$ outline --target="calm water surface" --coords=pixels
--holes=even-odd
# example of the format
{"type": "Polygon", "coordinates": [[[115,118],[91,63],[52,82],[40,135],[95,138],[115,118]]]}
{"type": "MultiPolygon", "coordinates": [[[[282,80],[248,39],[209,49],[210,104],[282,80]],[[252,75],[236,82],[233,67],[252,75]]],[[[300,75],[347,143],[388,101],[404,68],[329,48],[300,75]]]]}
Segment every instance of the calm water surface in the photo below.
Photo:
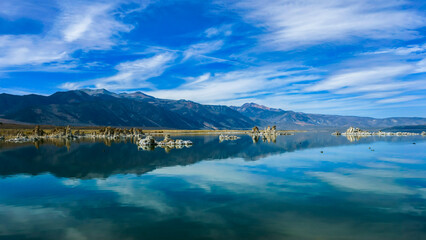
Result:
{"type": "Polygon", "coordinates": [[[357,140],[323,134],[301,133],[292,136],[279,136],[275,143],[254,142],[248,135],[239,140],[219,143],[217,136],[203,136],[183,137],[195,142],[192,148],[174,149],[167,153],[161,147],[151,151],[139,151],[132,142],[84,142],[68,144],[12,145],[0,144],[0,239],[104,239],[330,239],[406,239],[413,240],[426,238],[426,138],[421,136],[407,137],[371,137],[357,140]]]}

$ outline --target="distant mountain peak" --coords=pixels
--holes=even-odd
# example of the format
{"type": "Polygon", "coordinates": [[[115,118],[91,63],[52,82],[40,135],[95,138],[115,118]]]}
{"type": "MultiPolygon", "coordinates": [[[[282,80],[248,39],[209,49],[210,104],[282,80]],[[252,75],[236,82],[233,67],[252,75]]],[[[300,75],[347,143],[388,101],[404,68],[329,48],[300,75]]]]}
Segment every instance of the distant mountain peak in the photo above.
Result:
{"type": "Polygon", "coordinates": [[[80,89],[76,91],[78,91],[83,92],[91,96],[104,95],[110,95],[112,96],[116,94],[105,89],[80,89]]]}
{"type": "Polygon", "coordinates": [[[97,96],[106,95],[115,97],[120,98],[142,99],[151,99],[155,97],[153,97],[144,93],[140,91],[132,92],[126,93],[128,92],[122,93],[117,93],[111,92],[105,89],[81,89],[76,91],[81,92],[83,92],[91,96],[97,96]]]}
{"type": "Polygon", "coordinates": [[[284,111],[281,109],[271,108],[266,106],[251,102],[252,103],[247,103],[243,104],[240,108],[242,109],[253,108],[261,109],[263,110],[274,111],[278,112],[279,111],[284,111]]]}
{"type": "Polygon", "coordinates": [[[126,93],[121,93],[120,96],[128,98],[132,98],[147,99],[152,99],[155,97],[146,94],[140,91],[136,91],[138,92],[126,93]]]}

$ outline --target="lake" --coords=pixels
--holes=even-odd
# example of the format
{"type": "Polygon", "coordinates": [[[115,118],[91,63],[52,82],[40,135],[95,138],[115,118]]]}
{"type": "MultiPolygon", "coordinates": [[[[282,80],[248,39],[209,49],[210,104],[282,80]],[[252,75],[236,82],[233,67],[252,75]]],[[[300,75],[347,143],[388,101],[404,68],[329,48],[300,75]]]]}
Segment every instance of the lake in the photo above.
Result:
{"type": "Polygon", "coordinates": [[[248,135],[234,141],[219,142],[218,136],[180,136],[195,143],[189,148],[166,150],[158,147],[153,151],[140,151],[132,141],[122,142],[48,142],[36,144],[12,144],[0,143],[0,239],[68,239],[72,240],[99,239],[288,239],[360,239],[407,240],[426,239],[426,137],[419,136],[401,137],[369,137],[358,139],[349,139],[343,136],[333,136],[328,133],[297,133],[293,136],[278,136],[276,141],[254,143],[248,135]]]}

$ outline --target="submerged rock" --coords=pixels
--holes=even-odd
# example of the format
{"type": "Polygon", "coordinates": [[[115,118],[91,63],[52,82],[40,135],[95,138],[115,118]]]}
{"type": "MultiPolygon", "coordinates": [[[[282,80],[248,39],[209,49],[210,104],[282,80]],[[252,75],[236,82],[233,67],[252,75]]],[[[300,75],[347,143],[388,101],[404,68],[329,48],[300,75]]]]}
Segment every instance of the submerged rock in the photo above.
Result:
{"type": "Polygon", "coordinates": [[[153,146],[157,145],[156,141],[155,140],[152,136],[149,135],[139,141],[138,144],[140,146],[153,146]]]}
{"type": "Polygon", "coordinates": [[[155,150],[155,146],[151,145],[139,145],[138,148],[139,149],[146,151],[151,151],[155,150]]]}
{"type": "Polygon", "coordinates": [[[281,133],[277,133],[277,135],[294,135],[294,133],[290,132],[279,132],[281,133]]]}
{"type": "Polygon", "coordinates": [[[19,131],[15,138],[9,139],[8,138],[7,142],[11,142],[18,143],[34,141],[35,140],[34,138],[30,138],[24,134],[23,134],[20,132],[19,131]]]}
{"type": "Polygon", "coordinates": [[[45,132],[41,129],[39,125],[37,125],[33,131],[33,133],[34,135],[39,137],[40,136],[44,136],[45,134],[45,132]]]}
{"type": "Polygon", "coordinates": [[[86,135],[85,134],[79,130],[77,130],[74,132],[74,136],[78,137],[82,137],[86,135]]]}
{"type": "Polygon", "coordinates": [[[144,138],[140,140],[139,139],[138,146],[142,148],[149,146],[150,147],[157,147],[155,146],[172,149],[173,148],[183,148],[184,146],[188,147],[193,145],[192,141],[188,140],[183,140],[179,139],[175,140],[171,139],[169,135],[165,135],[165,136],[164,140],[158,142],[151,136],[149,135],[144,138]]]}
{"type": "Polygon", "coordinates": [[[71,127],[69,125],[66,127],[65,134],[67,138],[72,138],[73,137],[71,127]]]}
{"type": "Polygon", "coordinates": [[[56,127],[51,133],[51,137],[55,137],[57,138],[66,136],[66,129],[62,127],[56,127]]]}
{"type": "Polygon", "coordinates": [[[370,135],[373,134],[367,131],[362,130],[359,128],[358,128],[351,127],[347,129],[345,133],[342,134],[347,135],[370,135]]]}
{"type": "Polygon", "coordinates": [[[187,146],[193,145],[193,142],[189,140],[184,140],[182,143],[187,146]]]}
{"type": "Polygon", "coordinates": [[[240,139],[240,137],[233,135],[224,135],[222,133],[219,137],[219,141],[226,141],[230,140],[231,141],[235,140],[240,139]]]}
{"type": "Polygon", "coordinates": [[[276,142],[276,137],[279,135],[294,135],[294,133],[288,132],[278,132],[275,125],[271,127],[271,126],[266,127],[264,130],[259,130],[257,126],[253,127],[252,131],[248,134],[252,137],[253,142],[256,143],[261,139],[265,142],[276,142]]]}
{"type": "Polygon", "coordinates": [[[252,134],[259,134],[260,132],[258,127],[256,126],[252,128],[252,134]]]}

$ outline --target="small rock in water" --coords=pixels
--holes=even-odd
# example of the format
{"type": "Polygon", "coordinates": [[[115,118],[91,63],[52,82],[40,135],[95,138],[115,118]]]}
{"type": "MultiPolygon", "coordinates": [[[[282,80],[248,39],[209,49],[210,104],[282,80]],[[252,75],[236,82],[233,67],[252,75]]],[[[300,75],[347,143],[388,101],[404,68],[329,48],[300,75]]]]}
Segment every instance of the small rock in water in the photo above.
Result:
{"type": "Polygon", "coordinates": [[[417,144],[415,142],[412,144],[417,144]]]}
{"type": "Polygon", "coordinates": [[[371,149],[371,147],[367,148],[370,149],[371,149]]]}
{"type": "Polygon", "coordinates": [[[323,153],[323,151],[320,152],[323,153]]]}

